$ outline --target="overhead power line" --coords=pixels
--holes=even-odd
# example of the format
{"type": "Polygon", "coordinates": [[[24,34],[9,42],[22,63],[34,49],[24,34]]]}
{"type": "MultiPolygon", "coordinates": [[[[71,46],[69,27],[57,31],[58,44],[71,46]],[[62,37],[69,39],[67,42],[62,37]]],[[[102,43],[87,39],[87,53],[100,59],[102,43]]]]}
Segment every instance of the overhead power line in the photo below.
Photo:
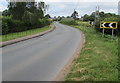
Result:
{"type": "Polygon", "coordinates": [[[79,0],[77,0],[77,1],[76,5],[75,10],[78,8],[79,4],[79,0]]]}

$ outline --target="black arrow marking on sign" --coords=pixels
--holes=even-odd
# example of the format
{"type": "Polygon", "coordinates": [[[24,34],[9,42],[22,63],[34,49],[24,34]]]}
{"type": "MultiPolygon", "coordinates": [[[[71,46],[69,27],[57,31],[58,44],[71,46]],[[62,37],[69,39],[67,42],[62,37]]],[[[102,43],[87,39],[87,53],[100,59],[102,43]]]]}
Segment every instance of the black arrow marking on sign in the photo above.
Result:
{"type": "Polygon", "coordinates": [[[114,23],[113,22],[112,27],[116,27],[116,23],[114,23]]]}

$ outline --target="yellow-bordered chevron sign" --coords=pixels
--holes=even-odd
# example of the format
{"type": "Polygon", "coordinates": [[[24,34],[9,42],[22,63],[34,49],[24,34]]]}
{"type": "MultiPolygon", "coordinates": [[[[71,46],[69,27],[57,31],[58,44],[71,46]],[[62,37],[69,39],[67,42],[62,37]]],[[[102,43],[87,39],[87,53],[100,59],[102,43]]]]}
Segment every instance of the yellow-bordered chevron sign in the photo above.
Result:
{"type": "Polygon", "coordinates": [[[88,22],[89,25],[93,25],[93,22],[91,21],[88,22]]]}
{"type": "Polygon", "coordinates": [[[118,22],[101,22],[100,24],[100,28],[104,28],[113,29],[117,29],[118,27],[118,22]]]}

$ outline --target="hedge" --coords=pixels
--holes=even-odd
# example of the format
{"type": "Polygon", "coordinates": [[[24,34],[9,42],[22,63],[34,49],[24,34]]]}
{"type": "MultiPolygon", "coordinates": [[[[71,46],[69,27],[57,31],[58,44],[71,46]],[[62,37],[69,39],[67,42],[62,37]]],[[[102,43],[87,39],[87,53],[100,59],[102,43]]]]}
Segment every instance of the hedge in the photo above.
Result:
{"type": "Polygon", "coordinates": [[[31,15],[27,17],[25,17],[24,17],[22,21],[18,20],[15,20],[13,19],[9,16],[10,17],[6,16],[2,16],[2,35],[9,34],[7,33],[12,33],[19,32],[32,29],[39,28],[49,25],[51,22],[51,21],[47,19],[43,19],[31,20],[25,20],[25,18],[28,19],[26,18],[31,18],[31,19],[35,17],[31,17],[33,16],[31,15]]]}
{"type": "Polygon", "coordinates": [[[75,20],[69,19],[63,19],[59,22],[61,23],[71,25],[76,25],[77,24],[75,20]]]}

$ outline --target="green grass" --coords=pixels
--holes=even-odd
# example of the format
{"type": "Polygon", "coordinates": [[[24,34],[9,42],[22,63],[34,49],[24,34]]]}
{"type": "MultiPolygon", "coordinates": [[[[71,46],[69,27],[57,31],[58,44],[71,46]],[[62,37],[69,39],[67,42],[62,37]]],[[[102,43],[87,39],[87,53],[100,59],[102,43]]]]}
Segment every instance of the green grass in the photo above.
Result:
{"type": "Polygon", "coordinates": [[[34,29],[21,32],[13,33],[12,33],[5,35],[1,35],[0,38],[0,42],[14,39],[23,37],[35,34],[45,31],[50,29],[50,26],[45,26],[45,27],[34,29]]]}
{"type": "Polygon", "coordinates": [[[104,37],[102,37],[102,34],[98,32],[95,31],[93,27],[89,26],[87,23],[83,22],[77,22],[78,25],[72,25],[72,27],[74,27],[84,32],[85,33],[85,37],[86,41],[84,46],[79,57],[73,61],[73,64],[71,68],[69,73],[68,74],[65,78],[65,81],[119,81],[118,76],[118,44],[118,37],[114,37],[114,40],[111,40],[111,35],[107,35],[104,37]]]}

